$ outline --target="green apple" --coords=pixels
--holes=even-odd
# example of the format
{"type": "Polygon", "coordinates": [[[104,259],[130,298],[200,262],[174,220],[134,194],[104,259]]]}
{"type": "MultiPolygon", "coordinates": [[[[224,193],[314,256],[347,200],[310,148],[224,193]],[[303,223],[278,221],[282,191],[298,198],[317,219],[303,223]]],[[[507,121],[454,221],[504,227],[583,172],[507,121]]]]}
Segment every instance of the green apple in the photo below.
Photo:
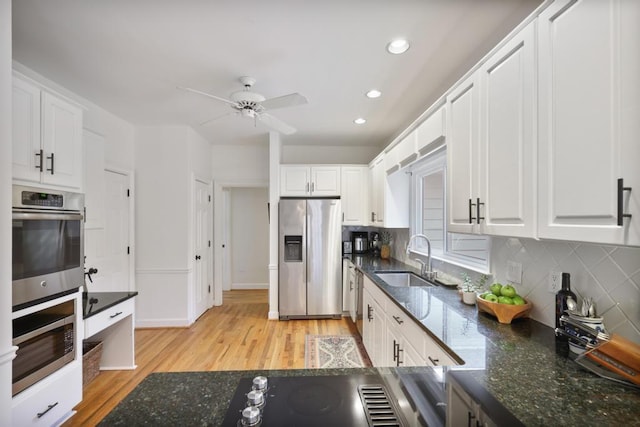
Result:
{"type": "Polygon", "coordinates": [[[492,293],[487,293],[485,297],[484,298],[485,300],[490,302],[497,303],[498,301],[498,296],[492,293]]]}
{"type": "Polygon", "coordinates": [[[503,296],[510,297],[508,298],[513,298],[517,293],[515,289],[511,284],[507,284],[501,288],[500,293],[503,296]]]}
{"type": "Polygon", "coordinates": [[[502,304],[506,304],[513,305],[513,299],[509,297],[505,296],[501,296],[499,297],[498,298],[498,302],[502,304]]]}
{"type": "Polygon", "coordinates": [[[501,293],[502,284],[498,283],[495,283],[491,285],[490,288],[491,292],[495,295],[500,297],[501,293]]]}
{"type": "Polygon", "coordinates": [[[522,305],[526,304],[526,302],[521,296],[516,294],[512,299],[514,305],[522,305]]]}

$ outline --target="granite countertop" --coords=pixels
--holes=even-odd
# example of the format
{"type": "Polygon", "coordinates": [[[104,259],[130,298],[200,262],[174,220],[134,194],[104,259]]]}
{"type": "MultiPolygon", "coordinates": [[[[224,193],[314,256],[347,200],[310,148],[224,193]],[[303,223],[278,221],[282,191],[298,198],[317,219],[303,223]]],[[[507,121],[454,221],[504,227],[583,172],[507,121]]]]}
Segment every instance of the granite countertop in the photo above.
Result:
{"type": "MultiPolygon", "coordinates": [[[[443,286],[404,288],[394,288],[377,278],[373,271],[417,271],[403,262],[355,255],[351,259],[358,268],[419,323],[427,332],[464,363],[458,366],[433,368],[417,367],[422,378],[438,378],[440,394],[447,378],[453,377],[466,386],[473,385],[474,396],[485,394],[508,410],[526,426],[561,425],[565,426],[600,425],[640,426],[640,392],[604,379],[584,370],[568,357],[566,345],[557,346],[553,329],[532,319],[518,319],[509,325],[500,324],[491,316],[461,302],[456,289],[443,286]]],[[[261,375],[272,376],[291,376],[398,373],[410,368],[365,368],[361,369],[333,369],[152,373],[106,417],[99,425],[219,425],[223,419],[230,401],[241,378],[261,375]]]]}
{"type": "Polygon", "coordinates": [[[86,319],[120,303],[136,296],[139,292],[119,291],[117,292],[84,292],[82,301],[83,309],[83,319],[86,319]]]}
{"type": "Polygon", "coordinates": [[[476,382],[480,385],[526,425],[640,425],[640,391],[601,378],[583,369],[571,359],[566,344],[556,343],[553,329],[532,319],[516,319],[510,324],[501,324],[493,317],[461,302],[456,288],[441,285],[432,287],[392,287],[377,277],[374,271],[408,271],[419,273],[416,269],[394,259],[384,260],[367,256],[353,256],[352,261],[371,280],[410,315],[450,353],[454,353],[465,362],[459,366],[445,367],[446,371],[476,382]]]}

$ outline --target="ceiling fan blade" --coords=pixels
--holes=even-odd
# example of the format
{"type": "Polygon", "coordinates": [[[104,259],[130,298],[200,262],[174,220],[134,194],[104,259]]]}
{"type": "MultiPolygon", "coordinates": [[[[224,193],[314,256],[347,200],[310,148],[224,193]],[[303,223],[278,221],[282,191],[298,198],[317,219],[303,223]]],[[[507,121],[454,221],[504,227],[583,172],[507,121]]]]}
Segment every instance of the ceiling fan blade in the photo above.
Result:
{"type": "Polygon", "coordinates": [[[198,126],[203,126],[222,118],[232,114],[237,114],[231,111],[230,112],[208,119],[202,122],[198,123],[198,126]]]}
{"type": "Polygon", "coordinates": [[[282,96],[268,99],[260,103],[261,106],[269,110],[288,107],[305,104],[308,102],[306,98],[298,93],[293,93],[291,94],[282,96]]]}
{"type": "Polygon", "coordinates": [[[194,93],[198,94],[211,98],[224,102],[233,106],[236,106],[237,104],[236,102],[229,100],[198,90],[186,87],[183,87],[179,86],[176,88],[183,90],[194,93]]]}
{"type": "Polygon", "coordinates": [[[266,113],[261,113],[263,114],[257,115],[259,121],[261,121],[264,125],[285,135],[290,135],[296,132],[297,130],[291,126],[276,118],[266,113]]]}

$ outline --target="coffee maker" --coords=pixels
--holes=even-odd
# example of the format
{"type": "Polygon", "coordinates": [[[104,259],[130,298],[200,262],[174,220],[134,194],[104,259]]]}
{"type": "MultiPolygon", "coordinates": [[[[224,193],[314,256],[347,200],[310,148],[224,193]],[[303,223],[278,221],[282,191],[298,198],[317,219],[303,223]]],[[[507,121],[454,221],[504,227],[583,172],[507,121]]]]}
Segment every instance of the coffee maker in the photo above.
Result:
{"type": "Polygon", "coordinates": [[[354,254],[365,254],[368,250],[368,241],[366,232],[352,232],[352,250],[354,254]]]}

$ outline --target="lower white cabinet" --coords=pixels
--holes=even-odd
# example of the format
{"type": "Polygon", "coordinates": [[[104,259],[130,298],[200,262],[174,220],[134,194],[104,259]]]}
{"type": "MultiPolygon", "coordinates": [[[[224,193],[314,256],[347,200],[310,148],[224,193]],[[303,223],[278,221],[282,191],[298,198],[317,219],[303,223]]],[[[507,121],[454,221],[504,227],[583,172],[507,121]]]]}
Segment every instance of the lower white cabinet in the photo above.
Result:
{"type": "MultiPolygon", "coordinates": [[[[460,384],[458,384],[450,374],[447,378],[447,403],[446,426],[449,427],[466,426],[489,427],[493,427],[498,425],[481,406],[480,403],[476,402],[464,389],[460,384]]],[[[503,425],[522,425],[508,413],[508,424],[503,425]]]]}
{"type": "Polygon", "coordinates": [[[13,406],[12,417],[14,426],[48,426],[57,425],[73,414],[72,408],[82,401],[82,364],[80,360],[75,360],[51,375],[46,379],[35,384],[13,398],[13,406]]]}
{"type": "Polygon", "coordinates": [[[374,366],[448,366],[457,364],[422,328],[419,324],[408,315],[392,300],[369,279],[365,275],[363,298],[364,305],[363,342],[374,366]]]}

